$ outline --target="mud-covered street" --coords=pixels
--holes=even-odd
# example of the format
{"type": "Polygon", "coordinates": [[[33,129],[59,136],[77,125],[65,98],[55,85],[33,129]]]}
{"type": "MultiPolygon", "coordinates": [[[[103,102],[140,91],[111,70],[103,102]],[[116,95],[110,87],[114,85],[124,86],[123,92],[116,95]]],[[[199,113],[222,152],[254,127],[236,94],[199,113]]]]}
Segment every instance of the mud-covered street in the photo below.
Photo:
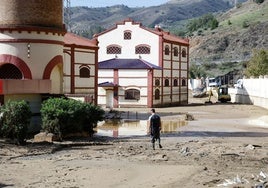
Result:
{"type": "MultiPolygon", "coordinates": [[[[0,145],[0,187],[136,187],[190,187],[256,187],[265,186],[268,179],[268,124],[267,120],[268,110],[250,105],[220,104],[202,105],[156,109],[160,113],[172,112],[176,114],[190,114],[194,116],[194,121],[188,121],[187,125],[180,127],[180,131],[175,133],[162,134],[162,149],[152,150],[149,136],[139,136],[112,138],[94,136],[89,140],[82,139],[50,144],[46,143],[40,144],[32,143],[30,139],[25,147],[8,144],[1,140],[0,145]]],[[[162,116],[162,120],[176,120],[178,115],[162,116]]],[[[150,109],[133,109],[133,111],[145,112],[150,109]]],[[[128,109],[119,109],[123,111],[128,109]]]]}

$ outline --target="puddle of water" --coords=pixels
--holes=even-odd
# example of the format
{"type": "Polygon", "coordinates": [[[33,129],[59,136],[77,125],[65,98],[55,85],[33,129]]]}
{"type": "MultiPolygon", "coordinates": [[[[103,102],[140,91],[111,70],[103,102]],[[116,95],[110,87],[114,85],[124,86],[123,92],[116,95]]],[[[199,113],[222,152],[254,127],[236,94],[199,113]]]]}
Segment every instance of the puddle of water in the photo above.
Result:
{"type": "MultiPolygon", "coordinates": [[[[145,120],[120,120],[122,121],[117,121],[103,122],[99,123],[96,129],[94,130],[96,131],[95,135],[104,136],[115,137],[138,136],[143,136],[147,135],[149,125],[149,121],[145,120]]],[[[162,120],[162,133],[170,133],[179,132],[179,128],[186,125],[187,123],[186,121],[180,120],[172,120],[168,121],[166,120],[162,120]]]]}
{"type": "Polygon", "coordinates": [[[252,119],[248,121],[249,124],[262,127],[267,128],[268,128],[268,116],[262,116],[256,119],[252,119]]]}

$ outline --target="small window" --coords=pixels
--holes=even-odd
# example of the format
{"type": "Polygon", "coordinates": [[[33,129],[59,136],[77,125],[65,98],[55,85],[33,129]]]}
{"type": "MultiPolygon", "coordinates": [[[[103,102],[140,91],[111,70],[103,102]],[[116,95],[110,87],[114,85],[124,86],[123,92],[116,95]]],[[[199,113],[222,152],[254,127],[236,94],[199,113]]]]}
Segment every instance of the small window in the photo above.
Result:
{"type": "Polygon", "coordinates": [[[177,57],[178,57],[178,48],[176,46],[174,49],[174,56],[177,57]]]}
{"type": "Polygon", "coordinates": [[[155,91],[155,100],[159,100],[160,98],[160,91],[161,90],[157,89],[155,91]]]}
{"type": "Polygon", "coordinates": [[[182,57],[186,57],[186,50],[184,49],[182,49],[182,57]]]}
{"type": "Polygon", "coordinates": [[[107,49],[107,54],[121,54],[121,47],[117,46],[108,46],[107,49]]]}
{"type": "Polygon", "coordinates": [[[167,44],[165,47],[165,55],[169,55],[170,51],[169,53],[170,49],[169,51],[169,46],[167,44]]]}
{"type": "Polygon", "coordinates": [[[178,79],[174,79],[173,84],[174,86],[178,86],[178,79]]]}
{"type": "Polygon", "coordinates": [[[161,80],[157,79],[155,81],[155,86],[160,86],[160,81],[161,80]]]}
{"type": "Polygon", "coordinates": [[[182,86],[186,86],[186,80],[184,79],[182,79],[182,86]]]}
{"type": "Polygon", "coordinates": [[[169,79],[165,79],[165,86],[169,86],[169,79]]]}
{"type": "Polygon", "coordinates": [[[136,89],[129,89],[125,91],[125,99],[132,100],[139,100],[140,98],[140,91],[136,89]]]}
{"type": "Polygon", "coordinates": [[[81,67],[79,71],[80,75],[79,73],[80,77],[81,78],[89,78],[90,76],[90,69],[87,67],[82,67],[82,69],[81,67]]]}
{"type": "Polygon", "coordinates": [[[150,54],[150,47],[142,45],[143,46],[137,46],[135,49],[135,53],[138,54],[150,54]]]}
{"type": "Polygon", "coordinates": [[[131,32],[129,31],[125,31],[124,34],[124,39],[127,40],[131,40],[131,32]]]}

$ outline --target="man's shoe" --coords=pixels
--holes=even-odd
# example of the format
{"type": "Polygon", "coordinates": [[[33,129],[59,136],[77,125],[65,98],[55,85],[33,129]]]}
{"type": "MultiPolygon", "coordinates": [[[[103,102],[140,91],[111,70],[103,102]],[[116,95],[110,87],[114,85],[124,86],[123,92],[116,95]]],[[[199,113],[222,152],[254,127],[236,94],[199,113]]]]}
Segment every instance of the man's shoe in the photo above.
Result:
{"type": "Polygon", "coordinates": [[[163,145],[159,144],[159,148],[162,148],[162,146],[163,145]]]}

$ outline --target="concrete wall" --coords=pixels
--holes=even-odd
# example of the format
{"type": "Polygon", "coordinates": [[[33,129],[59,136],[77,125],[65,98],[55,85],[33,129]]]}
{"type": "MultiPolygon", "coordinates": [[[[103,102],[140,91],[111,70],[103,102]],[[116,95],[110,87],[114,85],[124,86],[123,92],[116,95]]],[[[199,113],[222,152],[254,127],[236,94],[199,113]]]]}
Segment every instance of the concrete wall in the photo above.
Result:
{"type": "Polygon", "coordinates": [[[242,87],[231,88],[229,89],[229,93],[231,96],[231,102],[234,102],[246,104],[251,104],[262,107],[268,109],[268,76],[262,76],[258,78],[243,79],[243,82],[242,87]]]}

